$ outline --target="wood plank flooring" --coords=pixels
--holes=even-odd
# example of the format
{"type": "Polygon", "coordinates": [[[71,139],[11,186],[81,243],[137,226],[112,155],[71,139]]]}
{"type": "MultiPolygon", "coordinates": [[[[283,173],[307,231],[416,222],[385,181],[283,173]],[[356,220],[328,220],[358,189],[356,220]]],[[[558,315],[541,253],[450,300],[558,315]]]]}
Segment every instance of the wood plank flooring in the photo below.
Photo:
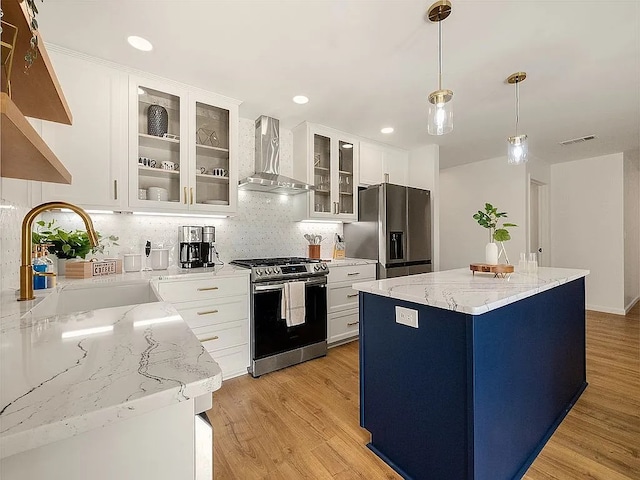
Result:
{"type": "MultiPolygon", "coordinates": [[[[369,439],[369,433],[359,427],[358,364],[358,343],[354,342],[330,350],[326,357],[265,375],[257,380],[247,376],[226,381],[214,397],[214,406],[208,413],[214,428],[214,480],[336,479],[397,479],[401,478],[365,446],[369,439]]],[[[640,303],[626,317],[587,311],[587,378],[589,386],[524,476],[524,480],[547,480],[551,479],[640,480],[640,303]]]]}

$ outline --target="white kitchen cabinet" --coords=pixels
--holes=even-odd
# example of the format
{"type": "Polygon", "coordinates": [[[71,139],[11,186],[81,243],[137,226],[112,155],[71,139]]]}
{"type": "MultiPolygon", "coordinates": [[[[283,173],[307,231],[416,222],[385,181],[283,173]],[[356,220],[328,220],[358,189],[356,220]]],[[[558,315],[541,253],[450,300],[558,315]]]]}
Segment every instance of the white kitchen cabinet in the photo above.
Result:
{"type": "Polygon", "coordinates": [[[314,192],[297,196],[299,219],[357,220],[357,189],[359,144],[355,138],[339,131],[318,125],[304,123],[293,129],[294,155],[294,177],[305,180],[316,188],[314,192]]]}
{"type": "Polygon", "coordinates": [[[327,321],[328,345],[337,344],[356,339],[359,333],[359,313],[358,292],[351,287],[353,283],[375,280],[376,276],[376,264],[329,264],[330,271],[327,280],[328,309],[327,321]]]}
{"type": "Polygon", "coordinates": [[[118,209],[126,204],[126,171],[122,168],[127,154],[127,77],[126,73],[88,59],[78,54],[63,52],[51,46],[50,55],[74,117],[72,126],[42,120],[42,136],[45,141],[65,165],[72,175],[71,185],[42,183],[42,201],[64,200],[85,208],[102,209],[118,209]]]}
{"type": "Polygon", "coordinates": [[[163,300],[171,303],[189,326],[208,352],[221,368],[224,380],[247,373],[249,361],[249,279],[245,274],[241,276],[158,280],[158,292],[163,300]]]}
{"type": "Polygon", "coordinates": [[[210,93],[173,83],[132,76],[129,83],[129,205],[133,210],[179,212],[192,211],[206,213],[234,213],[237,208],[237,183],[238,102],[210,93]],[[148,130],[158,109],[166,113],[166,131],[148,130]]]}
{"type": "Polygon", "coordinates": [[[366,142],[360,142],[359,185],[364,186],[379,184],[385,181],[385,174],[389,175],[389,183],[401,185],[407,185],[408,179],[408,152],[403,150],[388,146],[366,142]]]}

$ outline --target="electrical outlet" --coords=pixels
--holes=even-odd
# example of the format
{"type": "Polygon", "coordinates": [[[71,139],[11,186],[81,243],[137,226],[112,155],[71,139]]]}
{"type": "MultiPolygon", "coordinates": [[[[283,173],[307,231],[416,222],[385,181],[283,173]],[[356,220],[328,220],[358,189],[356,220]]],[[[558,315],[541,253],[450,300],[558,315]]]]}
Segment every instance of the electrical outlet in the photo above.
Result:
{"type": "Polygon", "coordinates": [[[396,323],[406,325],[414,328],[418,328],[418,311],[413,309],[409,309],[404,307],[397,306],[395,307],[396,319],[396,323]]]}

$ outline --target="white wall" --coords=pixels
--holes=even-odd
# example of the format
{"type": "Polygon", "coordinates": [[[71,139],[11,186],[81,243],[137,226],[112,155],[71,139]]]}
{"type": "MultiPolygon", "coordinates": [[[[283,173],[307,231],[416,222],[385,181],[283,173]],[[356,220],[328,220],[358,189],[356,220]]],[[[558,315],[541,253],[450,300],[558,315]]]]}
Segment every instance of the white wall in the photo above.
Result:
{"type": "Polygon", "coordinates": [[[510,262],[517,263],[520,252],[525,252],[526,242],[527,196],[527,171],[524,167],[508,165],[505,156],[472,163],[441,170],[439,178],[440,188],[440,268],[444,270],[454,268],[468,268],[470,263],[485,262],[485,246],[489,239],[488,229],[481,228],[472,217],[478,210],[484,209],[484,204],[489,203],[508,213],[508,222],[519,225],[509,229],[513,240],[505,243],[510,262]]]}
{"type": "Polygon", "coordinates": [[[640,298],[640,149],[632,152],[624,152],[624,164],[623,168],[624,174],[624,306],[627,313],[640,298]]]}
{"type": "Polygon", "coordinates": [[[433,271],[440,271],[440,205],[439,166],[439,145],[432,144],[410,151],[409,156],[407,183],[408,186],[430,190],[431,194],[432,234],[432,248],[433,252],[432,263],[433,271]]]}
{"type": "Polygon", "coordinates": [[[551,165],[551,260],[553,266],[560,267],[589,269],[591,273],[586,280],[586,300],[588,309],[620,314],[624,314],[624,250],[623,227],[623,153],[604,156],[551,165]]]}

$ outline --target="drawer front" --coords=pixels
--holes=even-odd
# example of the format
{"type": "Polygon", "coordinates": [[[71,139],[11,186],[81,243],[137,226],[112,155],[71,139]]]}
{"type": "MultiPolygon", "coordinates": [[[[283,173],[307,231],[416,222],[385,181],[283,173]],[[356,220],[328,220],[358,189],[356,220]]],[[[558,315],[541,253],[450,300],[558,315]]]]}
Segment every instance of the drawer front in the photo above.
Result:
{"type": "Polygon", "coordinates": [[[211,356],[218,364],[222,370],[223,380],[227,380],[240,375],[247,374],[247,369],[249,366],[249,349],[248,344],[221,350],[212,351],[208,352],[211,356]]]}
{"type": "Polygon", "coordinates": [[[350,308],[358,308],[358,291],[354,290],[350,285],[345,285],[337,287],[331,286],[328,289],[328,314],[350,308]]]}
{"type": "Polygon", "coordinates": [[[375,280],[376,274],[376,264],[365,264],[367,265],[347,266],[330,266],[328,277],[328,283],[334,283],[348,281],[354,283],[371,280],[375,280]]]}
{"type": "Polygon", "coordinates": [[[190,328],[194,329],[248,318],[249,314],[248,307],[248,298],[245,296],[235,296],[237,297],[223,298],[216,300],[205,300],[177,303],[174,306],[189,326],[190,328]]]}
{"type": "Polygon", "coordinates": [[[329,344],[359,336],[359,314],[358,310],[352,310],[347,313],[343,312],[339,314],[333,314],[328,316],[329,327],[328,330],[328,342],[329,344]]]}
{"type": "Polygon", "coordinates": [[[216,278],[191,280],[163,281],[159,282],[158,287],[159,292],[163,300],[172,303],[187,302],[185,301],[212,299],[222,297],[241,295],[248,295],[249,289],[249,280],[248,276],[242,276],[240,277],[222,277],[216,278]]]}
{"type": "Polygon", "coordinates": [[[192,331],[202,343],[206,350],[211,353],[220,350],[245,344],[249,342],[248,327],[248,319],[238,321],[228,322],[220,325],[196,328],[192,331]]]}

